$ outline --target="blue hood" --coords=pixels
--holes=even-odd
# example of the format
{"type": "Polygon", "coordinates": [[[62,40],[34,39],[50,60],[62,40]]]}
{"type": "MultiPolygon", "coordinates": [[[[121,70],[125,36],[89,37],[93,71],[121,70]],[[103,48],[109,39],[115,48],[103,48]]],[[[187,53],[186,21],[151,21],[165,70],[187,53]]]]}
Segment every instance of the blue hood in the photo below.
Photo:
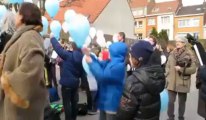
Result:
{"type": "Polygon", "coordinates": [[[124,61],[127,54],[127,45],[125,43],[121,42],[118,42],[114,43],[109,47],[110,57],[112,61],[114,60],[118,60],[117,59],[121,61],[124,61]]]}

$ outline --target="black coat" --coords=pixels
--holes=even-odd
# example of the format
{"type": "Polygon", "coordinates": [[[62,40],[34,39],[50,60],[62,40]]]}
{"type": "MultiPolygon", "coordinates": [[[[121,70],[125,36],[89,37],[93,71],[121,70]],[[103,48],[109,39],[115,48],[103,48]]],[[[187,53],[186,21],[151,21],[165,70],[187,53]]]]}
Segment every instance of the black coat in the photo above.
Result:
{"type": "MultiPolygon", "coordinates": [[[[197,72],[196,85],[196,86],[199,90],[199,94],[198,107],[198,114],[204,118],[206,118],[206,101],[205,103],[206,99],[206,77],[205,79],[206,75],[205,70],[206,68],[204,67],[200,67],[197,72]]],[[[202,60],[204,65],[206,65],[206,54],[204,49],[201,43],[197,42],[196,44],[200,54],[202,60]]]]}
{"type": "Polygon", "coordinates": [[[7,42],[11,39],[12,35],[8,34],[5,32],[3,32],[0,36],[0,54],[2,52],[7,42]]]}
{"type": "Polygon", "coordinates": [[[152,65],[154,66],[144,67],[140,68],[135,71],[134,71],[132,75],[128,77],[123,94],[121,101],[119,110],[117,114],[117,119],[120,120],[159,120],[160,110],[161,103],[160,102],[160,94],[164,89],[165,84],[165,80],[164,69],[159,65],[152,65]]]}

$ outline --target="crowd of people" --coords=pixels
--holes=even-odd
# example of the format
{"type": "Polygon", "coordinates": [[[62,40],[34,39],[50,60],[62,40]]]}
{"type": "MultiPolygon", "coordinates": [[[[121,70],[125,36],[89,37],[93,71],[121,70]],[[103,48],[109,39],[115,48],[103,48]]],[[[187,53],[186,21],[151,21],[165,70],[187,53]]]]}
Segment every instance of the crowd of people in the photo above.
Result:
{"type": "Polygon", "coordinates": [[[99,109],[99,120],[160,120],[160,114],[161,104],[160,93],[167,88],[169,98],[168,109],[168,120],[175,120],[175,113],[174,115],[176,97],[178,96],[178,116],[179,120],[186,120],[184,115],[186,107],[187,95],[190,91],[191,81],[191,75],[197,73],[197,87],[199,90],[199,104],[198,112],[202,117],[206,119],[206,67],[204,66],[206,62],[206,54],[200,43],[196,43],[199,47],[201,57],[204,65],[199,66],[199,61],[193,51],[188,46],[188,38],[181,36],[175,36],[175,44],[168,44],[167,48],[163,50],[154,36],[150,35],[143,40],[139,40],[130,46],[125,43],[126,40],[124,32],[118,32],[118,41],[110,45],[109,48],[101,48],[96,45],[91,45],[88,47],[78,48],[74,42],[61,44],[51,32],[50,37],[51,46],[45,50],[43,43],[43,38],[39,32],[42,30],[41,13],[38,7],[31,3],[23,3],[20,7],[16,15],[8,11],[2,22],[0,36],[0,73],[1,77],[0,84],[0,120],[43,120],[46,107],[50,104],[49,99],[48,88],[55,87],[57,90],[59,86],[56,76],[56,66],[58,65],[60,69],[60,78],[59,83],[61,87],[61,91],[65,116],[65,120],[76,120],[78,112],[79,88],[85,89],[87,94],[87,107],[90,112],[97,112],[99,109]],[[89,84],[90,79],[82,66],[83,56],[96,82],[97,90],[90,89],[89,84]],[[54,50],[57,54],[56,58],[51,57],[54,50]]]}

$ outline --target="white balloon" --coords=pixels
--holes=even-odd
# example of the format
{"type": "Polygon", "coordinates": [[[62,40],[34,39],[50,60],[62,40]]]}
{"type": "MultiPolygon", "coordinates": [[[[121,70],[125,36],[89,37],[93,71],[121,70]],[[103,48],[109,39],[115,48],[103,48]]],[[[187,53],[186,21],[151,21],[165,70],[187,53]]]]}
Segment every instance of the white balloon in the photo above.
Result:
{"type": "Polygon", "coordinates": [[[96,30],[93,26],[92,28],[91,26],[90,31],[89,33],[91,38],[94,39],[95,36],[97,31],[96,30]]]}
{"type": "Polygon", "coordinates": [[[102,47],[106,47],[106,41],[104,37],[102,36],[103,37],[98,37],[96,41],[99,46],[102,47]]]}
{"type": "Polygon", "coordinates": [[[69,32],[68,31],[68,26],[69,26],[67,22],[65,22],[62,24],[62,28],[65,33],[69,32]]]}
{"type": "Polygon", "coordinates": [[[102,30],[98,30],[96,34],[98,36],[96,37],[102,38],[100,37],[104,37],[104,34],[102,30]]]}
{"type": "Polygon", "coordinates": [[[70,37],[69,36],[69,41],[72,42],[74,42],[74,40],[70,37]]]}
{"type": "Polygon", "coordinates": [[[88,47],[90,45],[91,41],[92,41],[90,37],[88,36],[85,42],[85,47],[88,47]]]}
{"type": "Polygon", "coordinates": [[[161,65],[165,64],[167,60],[167,57],[165,55],[161,55],[161,65]]]}
{"type": "Polygon", "coordinates": [[[64,20],[69,23],[70,23],[72,19],[76,16],[76,12],[73,10],[67,10],[64,15],[64,20]]]}
{"type": "Polygon", "coordinates": [[[40,1],[39,2],[38,0],[37,5],[40,9],[40,1]]]}
{"type": "Polygon", "coordinates": [[[24,0],[24,2],[28,2],[33,3],[33,1],[31,0],[24,0]]]}
{"type": "Polygon", "coordinates": [[[0,18],[3,18],[7,12],[7,10],[5,6],[4,5],[0,5],[0,12],[1,10],[0,14],[0,18]]]}
{"type": "Polygon", "coordinates": [[[114,34],[113,37],[113,42],[118,42],[118,34],[114,34]]]}
{"type": "Polygon", "coordinates": [[[111,41],[107,41],[106,46],[108,49],[109,47],[112,43],[111,41]]]}

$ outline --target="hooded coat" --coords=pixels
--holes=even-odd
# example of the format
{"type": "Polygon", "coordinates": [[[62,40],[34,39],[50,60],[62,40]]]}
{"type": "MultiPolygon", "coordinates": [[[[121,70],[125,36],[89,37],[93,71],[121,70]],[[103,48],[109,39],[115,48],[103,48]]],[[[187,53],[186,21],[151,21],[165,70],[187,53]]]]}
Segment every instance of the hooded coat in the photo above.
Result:
{"type": "Polygon", "coordinates": [[[119,106],[119,104],[123,89],[125,74],[126,67],[125,66],[125,59],[127,52],[127,48],[126,44],[121,42],[119,42],[112,44],[109,48],[110,56],[111,60],[101,62],[97,60],[93,55],[92,58],[92,63],[89,63],[89,66],[92,73],[97,81],[98,87],[97,100],[97,104],[98,108],[102,111],[116,112],[119,106]]]}

